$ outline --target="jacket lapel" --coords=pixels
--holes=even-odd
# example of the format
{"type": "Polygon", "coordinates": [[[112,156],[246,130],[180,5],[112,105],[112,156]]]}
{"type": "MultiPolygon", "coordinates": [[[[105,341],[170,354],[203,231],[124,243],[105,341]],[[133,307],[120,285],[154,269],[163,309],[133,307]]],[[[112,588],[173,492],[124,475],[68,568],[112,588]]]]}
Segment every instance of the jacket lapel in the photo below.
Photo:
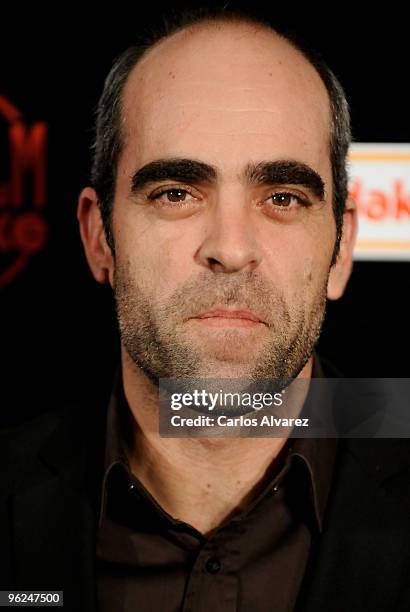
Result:
{"type": "MultiPolygon", "coordinates": [[[[361,612],[365,610],[396,610],[395,603],[402,597],[400,611],[410,609],[409,593],[403,593],[410,570],[410,483],[409,472],[410,442],[405,439],[343,439],[339,441],[334,474],[324,519],[322,535],[314,545],[296,605],[297,612],[361,612]]],[[[64,590],[64,609],[75,612],[95,612],[97,608],[95,564],[95,543],[104,458],[107,399],[93,402],[97,410],[84,406],[66,411],[56,423],[33,462],[32,471],[16,486],[12,501],[15,588],[64,590]]]]}
{"type": "MultiPolygon", "coordinates": [[[[370,610],[396,610],[395,606],[406,583],[409,569],[410,535],[409,446],[407,439],[351,439],[340,441],[333,482],[326,510],[323,533],[314,546],[298,599],[297,612],[357,611],[370,610]]],[[[406,602],[404,609],[409,609],[410,601],[406,602]]]]}
{"type": "Polygon", "coordinates": [[[64,590],[64,609],[76,611],[93,612],[97,610],[96,597],[95,554],[96,530],[96,510],[99,504],[99,495],[105,438],[104,429],[106,411],[100,403],[100,414],[75,408],[67,411],[39,452],[30,474],[17,486],[12,501],[12,511],[14,518],[14,551],[16,588],[25,589],[64,590]]]}

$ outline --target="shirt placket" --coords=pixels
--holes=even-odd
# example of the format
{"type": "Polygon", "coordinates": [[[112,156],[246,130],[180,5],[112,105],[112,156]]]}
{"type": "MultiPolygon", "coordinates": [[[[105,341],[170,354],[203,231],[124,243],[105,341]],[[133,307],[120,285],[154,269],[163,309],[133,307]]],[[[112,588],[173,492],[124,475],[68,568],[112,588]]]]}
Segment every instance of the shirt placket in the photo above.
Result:
{"type": "Polygon", "coordinates": [[[233,521],[213,536],[209,538],[199,551],[189,577],[182,612],[237,612],[238,606],[238,599],[239,577],[241,561],[241,548],[240,543],[245,529],[240,522],[233,521]]]}

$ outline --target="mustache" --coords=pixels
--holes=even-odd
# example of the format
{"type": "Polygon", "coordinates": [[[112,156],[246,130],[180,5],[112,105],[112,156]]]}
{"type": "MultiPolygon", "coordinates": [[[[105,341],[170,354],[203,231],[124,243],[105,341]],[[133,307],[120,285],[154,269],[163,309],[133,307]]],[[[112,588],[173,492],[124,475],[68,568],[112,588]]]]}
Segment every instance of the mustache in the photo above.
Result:
{"type": "Polygon", "coordinates": [[[188,280],[173,293],[166,308],[168,314],[186,320],[196,316],[200,312],[205,312],[217,307],[231,307],[235,306],[239,309],[245,309],[258,314],[268,326],[273,325],[272,312],[279,307],[282,312],[287,312],[286,303],[278,288],[253,273],[242,273],[237,275],[227,276],[226,274],[213,276],[203,275],[188,280]]]}

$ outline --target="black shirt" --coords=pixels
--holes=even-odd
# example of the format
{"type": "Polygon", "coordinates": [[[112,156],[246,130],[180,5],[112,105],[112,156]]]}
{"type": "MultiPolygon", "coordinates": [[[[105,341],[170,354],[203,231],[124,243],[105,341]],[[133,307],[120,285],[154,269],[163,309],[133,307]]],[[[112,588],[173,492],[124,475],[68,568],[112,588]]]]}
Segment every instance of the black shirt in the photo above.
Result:
{"type": "MultiPolygon", "coordinates": [[[[266,612],[288,612],[294,609],[313,543],[319,538],[330,486],[337,445],[337,439],[321,439],[289,438],[274,462],[270,480],[258,496],[243,510],[206,537],[192,526],[171,516],[163,509],[130,469],[124,445],[132,416],[126,401],[118,372],[108,411],[105,465],[97,542],[97,582],[100,612],[266,612]]],[[[320,365],[315,359],[314,377],[322,376],[320,365]]]]}

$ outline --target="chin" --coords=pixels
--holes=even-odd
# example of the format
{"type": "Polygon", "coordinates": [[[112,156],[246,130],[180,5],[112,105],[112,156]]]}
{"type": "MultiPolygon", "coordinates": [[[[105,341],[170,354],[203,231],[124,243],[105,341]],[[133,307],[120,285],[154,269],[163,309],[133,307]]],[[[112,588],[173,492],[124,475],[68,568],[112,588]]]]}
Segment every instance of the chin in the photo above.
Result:
{"type": "Polygon", "coordinates": [[[228,378],[243,378],[248,379],[252,377],[253,367],[249,364],[236,364],[224,362],[216,362],[211,365],[203,365],[198,372],[198,377],[219,379],[228,378]]]}

